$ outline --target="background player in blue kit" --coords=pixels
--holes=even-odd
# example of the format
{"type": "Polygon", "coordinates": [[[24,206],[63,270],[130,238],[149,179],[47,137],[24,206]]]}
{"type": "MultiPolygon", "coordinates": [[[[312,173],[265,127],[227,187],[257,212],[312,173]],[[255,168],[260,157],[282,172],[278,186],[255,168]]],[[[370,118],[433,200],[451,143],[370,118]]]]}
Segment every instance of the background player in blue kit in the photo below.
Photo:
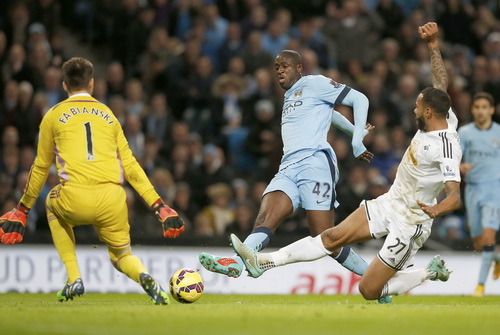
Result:
{"type": "Polygon", "coordinates": [[[474,96],[471,110],[474,121],[459,128],[459,133],[463,155],[461,167],[461,172],[465,177],[466,184],[465,189],[465,203],[467,211],[467,219],[475,251],[482,251],[482,258],[478,282],[474,296],[484,296],[484,287],[491,264],[495,263],[493,274],[493,279],[498,279],[500,275],[500,261],[499,254],[495,251],[496,235],[500,225],[500,125],[491,120],[495,109],[494,99],[489,93],[481,92],[474,96]]]}
{"type": "MultiPolygon", "coordinates": [[[[353,154],[359,159],[369,162],[374,155],[366,149],[362,142],[365,130],[369,102],[365,95],[343,84],[321,75],[302,76],[302,60],[300,54],[291,50],[284,50],[278,54],[275,60],[275,68],[280,86],[286,90],[283,104],[281,128],[284,147],[284,151],[279,170],[264,192],[261,206],[252,232],[244,242],[250,248],[259,251],[266,247],[279,224],[300,206],[306,210],[310,233],[314,237],[334,224],[334,210],[337,205],[335,188],[339,175],[336,156],[331,146],[327,141],[327,135],[332,123],[352,135],[353,154]],[[353,106],[354,126],[339,113],[334,110],[334,104],[353,106]]],[[[240,277],[242,270],[242,261],[237,257],[220,257],[202,253],[199,257],[201,264],[208,270],[234,277],[240,277]]],[[[335,251],[332,256],[346,268],[358,274],[363,274],[367,264],[348,246],[335,251]]]]}

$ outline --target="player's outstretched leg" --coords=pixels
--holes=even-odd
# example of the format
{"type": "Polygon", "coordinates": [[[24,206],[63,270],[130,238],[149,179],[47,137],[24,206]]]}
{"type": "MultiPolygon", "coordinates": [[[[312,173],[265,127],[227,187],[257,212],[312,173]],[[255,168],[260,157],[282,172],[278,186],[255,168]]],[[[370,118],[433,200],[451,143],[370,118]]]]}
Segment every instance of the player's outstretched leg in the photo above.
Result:
{"type": "Polygon", "coordinates": [[[261,269],[258,264],[256,252],[241,242],[237,236],[231,233],[230,237],[233,248],[238,255],[242,260],[250,276],[254,278],[260,277],[264,272],[265,270],[261,269]]]}
{"type": "Polygon", "coordinates": [[[140,284],[144,290],[152,300],[155,305],[167,305],[170,303],[168,295],[163,289],[158,282],[154,280],[150,274],[144,272],[140,274],[140,284]]]}
{"type": "Polygon", "coordinates": [[[61,302],[69,300],[73,300],[75,296],[81,296],[85,293],[83,282],[81,278],[77,278],[73,283],[66,283],[63,289],[57,292],[57,299],[61,302]]]}
{"type": "Polygon", "coordinates": [[[205,269],[214,272],[226,275],[230,277],[236,278],[240,276],[242,272],[242,265],[237,262],[234,258],[230,257],[220,257],[203,252],[199,254],[199,261],[205,269]]]}
{"type": "Polygon", "coordinates": [[[445,267],[445,263],[443,259],[438,255],[436,255],[432,259],[427,266],[427,270],[436,274],[428,279],[435,281],[438,280],[445,282],[449,279],[450,271],[445,267]]]}

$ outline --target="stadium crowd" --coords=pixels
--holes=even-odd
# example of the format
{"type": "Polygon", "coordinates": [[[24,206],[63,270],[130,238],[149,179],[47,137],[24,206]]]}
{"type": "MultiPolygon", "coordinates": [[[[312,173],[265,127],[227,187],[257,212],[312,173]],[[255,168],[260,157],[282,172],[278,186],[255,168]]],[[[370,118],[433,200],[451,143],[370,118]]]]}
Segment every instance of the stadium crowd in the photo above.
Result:
{"type": "MultiPolygon", "coordinates": [[[[304,74],[322,74],[363,92],[370,99],[369,122],[376,127],[365,139],[366,146],[376,155],[371,164],[360,163],[353,157],[349,138],[332,128],[331,141],[338,157],[341,178],[336,190],[340,206],[336,215],[337,222],[356,209],[362,199],[370,199],[386,192],[394,177],[395,170],[416,128],[413,112],[416,97],[422,88],[431,85],[427,46],[418,36],[417,27],[429,21],[437,22],[442,33],[441,48],[449,74],[452,105],[462,125],[471,121],[470,107],[473,94],[483,90],[493,95],[496,103],[496,120],[500,115],[500,5],[498,1],[478,0],[167,0],[120,0],[110,1],[72,0],[13,0],[0,2],[0,117],[1,141],[0,172],[0,202],[5,213],[19,201],[36,152],[36,139],[40,120],[48,109],[67,97],[61,86],[61,63],[76,54],[66,47],[64,36],[71,35],[92,51],[95,63],[104,62],[106,71],[96,74],[94,97],[109,106],[121,122],[132,150],[163,199],[183,216],[186,222],[186,236],[226,236],[228,232],[250,233],[263,189],[277,170],[281,156],[280,115],[283,91],[276,81],[273,66],[274,57],[282,49],[296,49],[303,56],[304,74]]],[[[161,227],[132,189],[126,187],[133,236],[161,236],[161,227]]],[[[466,240],[468,235],[462,212],[457,212],[440,221],[435,237],[449,244],[466,240]]],[[[28,219],[28,236],[47,229],[44,204],[46,194],[58,181],[55,168],[28,219]]],[[[304,212],[299,211],[279,228],[284,233],[307,234],[304,212]]],[[[351,117],[352,111],[341,107],[342,114],[351,117]]]]}

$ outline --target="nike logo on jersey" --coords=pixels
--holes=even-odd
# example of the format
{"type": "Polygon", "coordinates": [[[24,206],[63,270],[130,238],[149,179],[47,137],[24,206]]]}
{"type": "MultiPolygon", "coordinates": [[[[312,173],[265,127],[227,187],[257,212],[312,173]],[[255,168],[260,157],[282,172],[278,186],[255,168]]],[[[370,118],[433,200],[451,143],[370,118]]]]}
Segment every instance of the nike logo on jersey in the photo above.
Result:
{"type": "Polygon", "coordinates": [[[317,200],[316,203],[319,204],[325,203],[325,202],[329,200],[330,199],[326,199],[322,200],[317,200]]]}

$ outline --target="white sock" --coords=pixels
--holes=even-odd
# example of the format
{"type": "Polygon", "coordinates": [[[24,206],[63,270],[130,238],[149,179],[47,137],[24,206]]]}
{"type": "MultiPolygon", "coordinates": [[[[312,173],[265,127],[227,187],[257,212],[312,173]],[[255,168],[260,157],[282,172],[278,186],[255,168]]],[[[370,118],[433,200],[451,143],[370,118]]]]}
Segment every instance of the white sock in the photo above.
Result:
{"type": "Polygon", "coordinates": [[[421,269],[408,271],[401,271],[396,273],[385,285],[382,291],[381,297],[388,295],[398,295],[403,294],[412,289],[420,285],[424,280],[428,279],[429,273],[426,268],[421,269]]]}
{"type": "Polygon", "coordinates": [[[270,253],[261,253],[257,254],[258,265],[263,269],[268,269],[274,267],[297,262],[312,261],[331,254],[332,252],[328,251],[323,245],[320,235],[313,237],[306,237],[278,250],[278,251],[270,253]]]}

